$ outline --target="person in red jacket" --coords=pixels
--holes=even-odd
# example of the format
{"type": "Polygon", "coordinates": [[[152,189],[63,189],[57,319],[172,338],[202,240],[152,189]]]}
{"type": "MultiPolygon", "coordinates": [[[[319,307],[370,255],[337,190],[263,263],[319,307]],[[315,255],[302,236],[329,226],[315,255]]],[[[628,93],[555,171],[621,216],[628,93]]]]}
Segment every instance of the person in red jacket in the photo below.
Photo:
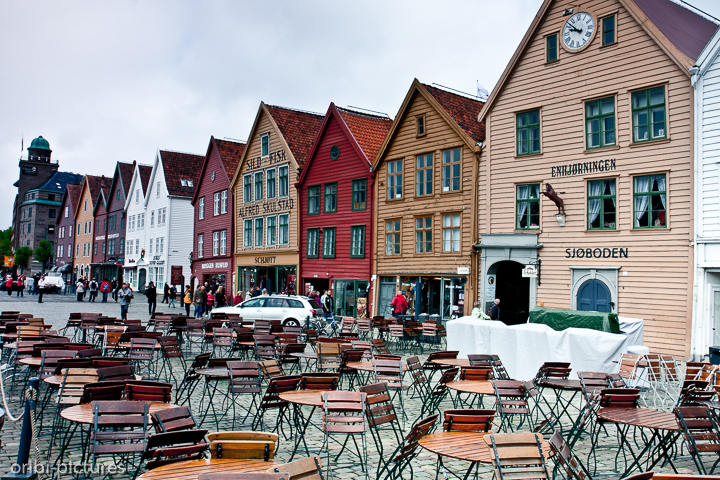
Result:
{"type": "Polygon", "coordinates": [[[408,305],[407,301],[405,297],[402,292],[403,291],[398,291],[398,292],[391,302],[391,306],[393,307],[393,311],[395,315],[403,315],[407,311],[408,305]]]}
{"type": "Polygon", "coordinates": [[[103,303],[107,303],[107,299],[108,295],[111,290],[111,285],[107,278],[104,278],[100,285],[100,291],[102,294],[102,301],[103,303]]]}

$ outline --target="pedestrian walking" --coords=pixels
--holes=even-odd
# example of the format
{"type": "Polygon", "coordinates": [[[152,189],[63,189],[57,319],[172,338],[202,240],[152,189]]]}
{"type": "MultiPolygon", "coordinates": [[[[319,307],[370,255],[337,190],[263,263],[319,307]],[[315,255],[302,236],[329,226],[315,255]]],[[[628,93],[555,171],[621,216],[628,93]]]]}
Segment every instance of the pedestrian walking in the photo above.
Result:
{"type": "Polygon", "coordinates": [[[193,303],[195,306],[194,316],[197,318],[202,318],[203,310],[203,293],[204,287],[200,285],[195,291],[193,297],[193,303]]]}
{"type": "Polygon", "coordinates": [[[193,302],[192,293],[190,286],[186,286],[185,289],[183,300],[184,305],[187,317],[188,316],[190,316],[190,308],[193,302]]]}
{"type": "Polygon", "coordinates": [[[157,298],[157,290],[154,284],[154,282],[150,281],[148,287],[146,287],[145,292],[146,298],[147,296],[149,314],[151,315],[155,313],[157,298]]]}
{"type": "Polygon", "coordinates": [[[8,296],[12,296],[12,292],[13,280],[11,275],[7,275],[5,282],[5,286],[7,290],[8,294],[8,296]]]}
{"type": "Polygon", "coordinates": [[[100,285],[100,291],[102,294],[102,301],[103,303],[107,303],[107,298],[109,293],[111,289],[111,287],[110,283],[107,278],[104,278],[101,284],[100,285]]]}
{"type": "Polygon", "coordinates": [[[18,276],[17,283],[17,296],[20,297],[20,296],[24,297],[25,279],[27,278],[22,274],[18,276]]]}
{"type": "Polygon", "coordinates": [[[163,298],[161,302],[162,303],[169,303],[169,294],[170,288],[168,284],[166,282],[164,285],[163,298]]]}
{"type": "Polygon", "coordinates": [[[33,280],[33,294],[37,295],[38,293],[38,286],[40,278],[40,274],[38,273],[36,273],[32,276],[33,280]]]}
{"type": "Polygon", "coordinates": [[[39,279],[38,286],[38,290],[39,294],[38,299],[38,303],[43,303],[43,294],[45,290],[45,277],[44,275],[39,279]]]}
{"type": "Polygon", "coordinates": [[[111,287],[113,299],[114,299],[116,303],[118,300],[118,293],[120,289],[120,285],[115,277],[114,276],[111,282],[111,287]]]}
{"type": "Polygon", "coordinates": [[[205,299],[206,297],[206,303],[204,311],[207,312],[209,317],[212,315],[212,310],[214,306],[215,300],[215,296],[213,293],[211,288],[206,294],[205,299]]]}
{"type": "Polygon", "coordinates": [[[89,302],[93,302],[94,303],[97,297],[98,290],[99,286],[97,281],[94,278],[90,281],[89,286],[90,293],[89,298],[89,302]]]}
{"type": "Polygon", "coordinates": [[[169,307],[174,308],[175,308],[175,302],[177,293],[177,289],[174,285],[169,288],[168,296],[169,300],[169,307]]]}
{"type": "Polygon", "coordinates": [[[225,287],[221,283],[214,294],[215,296],[215,303],[217,307],[222,307],[226,306],[227,303],[225,293],[225,287]]]}
{"type": "Polygon", "coordinates": [[[82,280],[78,280],[76,284],[77,302],[83,302],[84,288],[82,280]]]}
{"type": "Polygon", "coordinates": [[[121,288],[118,293],[119,294],[121,311],[121,320],[127,320],[127,315],[129,307],[131,302],[134,297],[133,293],[128,284],[123,283],[121,288]]]}
{"type": "Polygon", "coordinates": [[[324,318],[332,320],[334,318],[332,313],[333,309],[333,299],[331,294],[331,290],[327,290],[323,296],[322,309],[323,307],[324,318]]]}

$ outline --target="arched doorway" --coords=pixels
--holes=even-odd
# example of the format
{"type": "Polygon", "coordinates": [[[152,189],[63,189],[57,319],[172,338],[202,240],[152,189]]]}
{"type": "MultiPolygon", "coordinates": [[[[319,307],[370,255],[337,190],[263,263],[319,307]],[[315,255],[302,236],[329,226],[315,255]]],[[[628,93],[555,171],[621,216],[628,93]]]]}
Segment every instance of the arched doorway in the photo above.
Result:
{"type": "Polygon", "coordinates": [[[143,292],[145,288],[146,279],[147,271],[146,269],[139,269],[138,274],[138,291],[143,292]]]}
{"type": "Polygon", "coordinates": [[[577,297],[577,309],[583,311],[612,312],[612,301],[610,291],[606,285],[602,281],[595,279],[590,279],[583,283],[578,290],[577,297]]]}
{"type": "Polygon", "coordinates": [[[500,299],[500,320],[508,325],[512,325],[526,323],[528,318],[530,295],[530,278],[522,278],[522,271],[524,266],[520,263],[512,261],[501,261],[491,267],[491,269],[495,269],[496,279],[496,298],[500,299]]]}

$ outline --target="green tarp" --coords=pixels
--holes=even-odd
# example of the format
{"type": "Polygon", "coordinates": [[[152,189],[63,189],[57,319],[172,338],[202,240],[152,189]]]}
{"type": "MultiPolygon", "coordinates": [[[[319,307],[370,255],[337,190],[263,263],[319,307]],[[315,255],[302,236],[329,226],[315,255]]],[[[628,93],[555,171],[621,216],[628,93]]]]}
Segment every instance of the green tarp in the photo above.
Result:
{"type": "Polygon", "coordinates": [[[586,328],[611,333],[620,334],[618,318],[617,314],[591,311],[585,311],[558,309],[548,309],[540,307],[535,307],[529,313],[529,323],[539,323],[547,325],[557,331],[561,331],[571,327],[576,328],[586,328]]]}

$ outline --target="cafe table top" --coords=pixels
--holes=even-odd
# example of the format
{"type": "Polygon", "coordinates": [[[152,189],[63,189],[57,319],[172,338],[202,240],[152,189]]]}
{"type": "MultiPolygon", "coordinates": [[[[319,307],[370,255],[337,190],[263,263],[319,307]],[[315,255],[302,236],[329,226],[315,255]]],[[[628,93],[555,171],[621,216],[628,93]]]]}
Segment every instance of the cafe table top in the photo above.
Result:
{"type": "Polygon", "coordinates": [[[317,353],[315,352],[298,352],[294,353],[290,353],[290,356],[297,358],[306,359],[311,359],[316,360],[317,358],[317,353]]]}
{"type": "Polygon", "coordinates": [[[144,473],[138,477],[138,480],[198,480],[199,476],[204,474],[217,473],[233,474],[234,473],[258,473],[265,472],[269,469],[279,464],[271,461],[267,462],[261,460],[239,459],[204,459],[179,462],[159,467],[144,473]]]}
{"type": "MultiPolygon", "coordinates": [[[[286,401],[297,405],[301,405],[317,407],[323,407],[323,394],[329,391],[313,390],[296,390],[294,391],[285,392],[279,394],[279,398],[286,401]]],[[[349,391],[344,393],[350,393],[349,391]]]]}
{"type": "Polygon", "coordinates": [[[444,359],[442,358],[440,359],[431,360],[431,363],[444,366],[453,367],[471,367],[469,359],[454,359],[450,358],[444,359]]]}
{"type": "MultiPolygon", "coordinates": [[[[423,437],[419,440],[419,445],[429,451],[440,455],[470,462],[491,463],[491,457],[489,448],[482,437],[490,433],[476,432],[437,432],[423,437]]],[[[549,457],[550,449],[549,444],[543,440],[542,447],[545,455],[549,457]]]]}
{"type": "Polygon", "coordinates": [[[580,380],[565,379],[549,377],[544,379],[540,383],[541,386],[560,390],[577,391],[582,391],[582,385],[580,380]]]}
{"type": "Polygon", "coordinates": [[[464,381],[453,381],[448,383],[447,387],[454,390],[465,393],[488,395],[494,395],[494,390],[492,381],[474,381],[466,380],[464,381]]]}
{"type": "MultiPolygon", "coordinates": [[[[49,385],[58,387],[62,384],[63,376],[61,375],[52,375],[54,376],[50,376],[43,378],[43,381],[49,385]]],[[[138,380],[142,380],[142,377],[139,375],[135,375],[135,379],[138,380]]],[[[98,379],[99,383],[100,379],[98,379]]]]}
{"type": "Polygon", "coordinates": [[[678,432],[680,431],[674,414],[669,412],[646,408],[600,408],[597,413],[598,417],[609,422],[618,423],[657,430],[669,430],[678,432]]]}
{"type": "MultiPolygon", "coordinates": [[[[117,345],[121,348],[128,349],[132,348],[131,347],[131,342],[126,342],[128,343],[121,343],[117,345]]],[[[159,350],[163,347],[162,346],[159,341],[157,341],[154,348],[155,350],[159,350]]]]}
{"type": "MultiPolygon", "coordinates": [[[[373,362],[369,361],[364,361],[362,362],[348,362],[347,365],[350,368],[361,371],[374,372],[374,366],[373,362]]],[[[401,363],[403,371],[407,371],[407,366],[403,363],[401,363]]]]}
{"type": "Polygon", "coordinates": [[[196,374],[197,373],[207,378],[218,379],[228,379],[230,375],[227,367],[212,367],[210,368],[201,368],[196,370],[196,374]]]}
{"type": "MultiPolygon", "coordinates": [[[[90,403],[86,404],[76,405],[61,411],[61,417],[72,422],[84,424],[92,424],[94,416],[92,409],[92,405],[90,403]]],[[[178,405],[168,403],[156,402],[147,402],[149,405],[148,414],[179,407],[178,405]]],[[[119,402],[128,400],[120,400],[119,402]]]]}
{"type": "Polygon", "coordinates": [[[33,367],[40,367],[42,364],[42,358],[40,357],[29,357],[25,358],[20,358],[19,363],[33,367]]]}

